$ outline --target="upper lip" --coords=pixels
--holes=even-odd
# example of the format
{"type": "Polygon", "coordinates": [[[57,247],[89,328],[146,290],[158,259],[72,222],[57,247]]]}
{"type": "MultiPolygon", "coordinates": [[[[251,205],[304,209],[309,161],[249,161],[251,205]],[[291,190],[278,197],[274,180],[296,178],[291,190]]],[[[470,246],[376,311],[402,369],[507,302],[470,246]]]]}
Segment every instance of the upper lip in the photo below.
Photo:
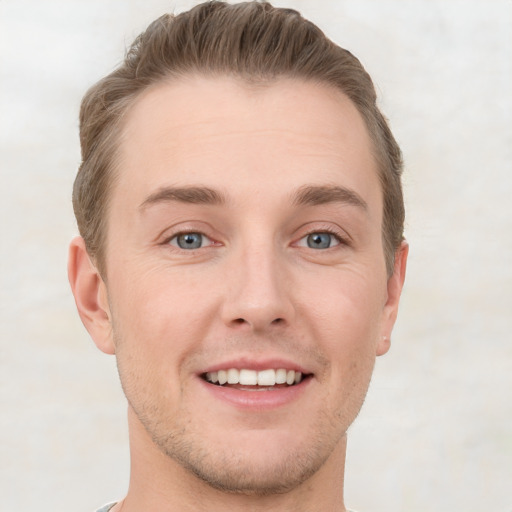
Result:
{"type": "Polygon", "coordinates": [[[274,358],[270,358],[242,357],[243,358],[231,359],[213,364],[202,370],[200,374],[233,368],[260,371],[268,369],[280,369],[293,370],[307,374],[313,373],[302,365],[288,359],[278,357],[274,358]]]}

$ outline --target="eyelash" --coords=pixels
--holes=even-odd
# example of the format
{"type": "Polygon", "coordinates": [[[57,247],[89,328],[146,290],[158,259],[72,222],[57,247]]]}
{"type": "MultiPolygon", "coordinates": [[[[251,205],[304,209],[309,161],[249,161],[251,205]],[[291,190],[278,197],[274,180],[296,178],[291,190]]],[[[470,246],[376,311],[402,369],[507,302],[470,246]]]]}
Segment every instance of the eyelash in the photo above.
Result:
{"type": "MultiPolygon", "coordinates": [[[[198,230],[184,230],[167,237],[162,243],[162,245],[167,246],[171,245],[174,249],[185,252],[192,252],[196,250],[203,249],[220,244],[216,242],[210,237],[204,233],[198,230]],[[176,244],[171,244],[172,241],[184,235],[199,235],[205,238],[208,243],[202,247],[185,249],[176,244]]],[[[340,245],[343,246],[348,246],[349,244],[346,237],[340,235],[339,231],[327,226],[316,229],[313,229],[307,232],[296,241],[293,245],[298,245],[301,241],[306,239],[309,236],[315,234],[327,234],[333,237],[338,243],[335,245],[327,248],[317,249],[313,249],[314,251],[332,249],[340,245]]],[[[311,249],[311,247],[306,247],[311,249]]]]}
{"type": "MultiPolygon", "coordinates": [[[[342,236],[339,231],[327,226],[311,230],[306,233],[299,239],[297,243],[311,235],[316,234],[328,234],[334,237],[338,243],[338,245],[348,246],[349,244],[346,236],[342,236]]],[[[330,249],[336,247],[336,246],[327,248],[330,249]]]]}
{"type": "MultiPolygon", "coordinates": [[[[213,239],[204,233],[198,230],[184,230],[174,234],[163,241],[162,244],[166,246],[170,245],[174,248],[181,251],[187,252],[191,252],[195,250],[202,249],[215,245],[218,245],[213,239]],[[171,244],[172,241],[184,235],[199,235],[205,239],[206,239],[206,242],[204,246],[197,248],[185,249],[176,244],[177,245],[171,244]]],[[[205,242],[203,239],[202,242],[205,242]]]]}

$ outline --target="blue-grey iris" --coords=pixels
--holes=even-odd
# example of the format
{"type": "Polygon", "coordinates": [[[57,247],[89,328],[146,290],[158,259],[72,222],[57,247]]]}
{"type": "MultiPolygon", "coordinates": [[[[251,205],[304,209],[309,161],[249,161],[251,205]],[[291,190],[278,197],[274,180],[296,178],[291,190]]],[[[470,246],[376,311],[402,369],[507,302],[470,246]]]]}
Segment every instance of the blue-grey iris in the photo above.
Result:
{"type": "Polygon", "coordinates": [[[322,249],[329,248],[331,244],[331,240],[332,236],[328,233],[313,233],[307,236],[307,243],[308,247],[315,249],[322,249]]]}
{"type": "Polygon", "coordinates": [[[203,239],[203,235],[199,233],[186,233],[177,236],[177,244],[180,248],[185,249],[196,249],[202,246],[203,239]]]}

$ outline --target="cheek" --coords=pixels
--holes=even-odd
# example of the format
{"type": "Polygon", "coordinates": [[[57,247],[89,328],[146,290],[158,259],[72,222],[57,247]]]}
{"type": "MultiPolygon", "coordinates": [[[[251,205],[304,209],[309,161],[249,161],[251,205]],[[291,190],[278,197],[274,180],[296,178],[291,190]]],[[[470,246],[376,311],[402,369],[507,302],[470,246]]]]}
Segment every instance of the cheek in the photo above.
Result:
{"type": "Polygon", "coordinates": [[[329,354],[333,365],[341,364],[345,367],[367,357],[375,357],[376,345],[379,339],[380,327],[382,316],[385,286],[381,280],[374,279],[370,272],[345,271],[329,276],[322,280],[317,279],[309,288],[314,285],[315,293],[311,294],[308,301],[303,301],[303,310],[314,330],[314,338],[322,342],[324,350],[329,354]]]}
{"type": "Polygon", "coordinates": [[[385,281],[381,279],[376,279],[368,269],[363,269],[359,272],[351,268],[343,271],[328,273],[324,276],[314,278],[303,284],[301,288],[310,290],[309,294],[303,294],[303,302],[308,302],[309,309],[313,309],[318,317],[323,319],[324,323],[331,323],[340,327],[359,324],[363,327],[379,321],[385,301],[385,281]]]}
{"type": "Polygon", "coordinates": [[[140,372],[151,372],[158,368],[160,373],[173,374],[190,351],[196,349],[199,341],[205,338],[207,328],[215,314],[217,299],[208,291],[210,287],[201,276],[192,274],[184,269],[174,269],[171,273],[168,269],[155,267],[148,271],[142,271],[138,268],[123,271],[134,277],[130,280],[117,276],[117,280],[111,282],[120,283],[111,292],[114,333],[118,358],[126,358],[126,365],[140,368],[140,372]]]}
{"type": "Polygon", "coordinates": [[[375,284],[355,273],[338,280],[336,287],[331,285],[323,300],[317,302],[313,315],[319,319],[318,332],[323,325],[323,337],[320,333],[318,339],[322,340],[322,348],[331,363],[325,377],[331,391],[330,396],[333,406],[341,416],[352,421],[361,407],[367,392],[376,359],[376,349],[379,337],[382,306],[381,294],[377,292],[375,284]]]}
{"type": "Polygon", "coordinates": [[[157,407],[156,396],[161,403],[175,403],[178,399],[181,387],[180,375],[177,370],[185,357],[187,346],[187,332],[190,328],[187,315],[183,310],[183,301],[170,300],[171,294],[166,293],[167,288],[163,282],[133,280],[122,290],[117,290],[118,294],[115,300],[112,315],[117,364],[122,387],[130,403],[139,412],[157,407]]]}
{"type": "Polygon", "coordinates": [[[172,324],[173,328],[178,328],[182,323],[185,328],[190,327],[192,322],[188,321],[194,317],[196,312],[204,311],[212,297],[208,284],[202,274],[188,271],[183,267],[169,269],[164,265],[155,266],[148,270],[141,269],[136,266],[132,265],[132,269],[123,271],[131,276],[131,280],[120,276],[114,281],[120,284],[113,290],[114,300],[119,314],[138,331],[145,331],[159,326],[168,330],[168,323],[172,324]]]}

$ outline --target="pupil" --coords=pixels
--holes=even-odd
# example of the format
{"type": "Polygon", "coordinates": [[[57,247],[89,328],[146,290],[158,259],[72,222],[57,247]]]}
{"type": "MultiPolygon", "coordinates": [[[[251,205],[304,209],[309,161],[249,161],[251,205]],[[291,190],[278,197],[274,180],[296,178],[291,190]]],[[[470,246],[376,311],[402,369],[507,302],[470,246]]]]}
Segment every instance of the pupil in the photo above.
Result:
{"type": "Polygon", "coordinates": [[[180,248],[187,249],[193,249],[200,248],[202,243],[202,235],[198,233],[189,233],[178,236],[178,244],[180,248]]]}
{"type": "Polygon", "coordinates": [[[331,235],[327,233],[315,233],[308,236],[307,241],[308,247],[316,249],[330,248],[331,239],[331,235]]]}

